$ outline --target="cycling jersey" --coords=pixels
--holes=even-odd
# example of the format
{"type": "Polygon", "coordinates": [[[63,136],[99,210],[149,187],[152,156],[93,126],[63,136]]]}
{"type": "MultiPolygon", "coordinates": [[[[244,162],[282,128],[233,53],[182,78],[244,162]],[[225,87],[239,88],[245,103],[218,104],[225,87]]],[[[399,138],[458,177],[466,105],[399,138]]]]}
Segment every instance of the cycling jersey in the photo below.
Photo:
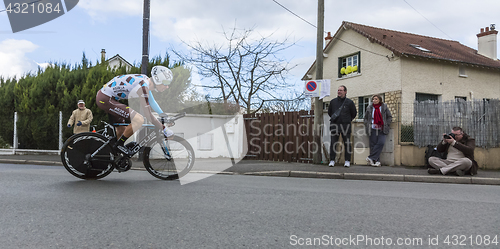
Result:
{"type": "MultiPolygon", "coordinates": [[[[121,123],[133,118],[138,113],[126,105],[117,101],[123,99],[140,98],[138,97],[144,98],[144,102],[147,107],[150,107],[148,92],[150,82],[148,77],[146,75],[136,74],[131,74],[127,75],[116,76],[102,87],[96,96],[96,105],[114,118],[112,122],[119,122],[121,123]]],[[[153,123],[157,128],[162,128],[163,126],[153,115],[150,109],[146,108],[147,110],[144,114],[146,119],[153,123]]],[[[154,105],[158,105],[155,101],[154,105]]]]}
{"type": "MultiPolygon", "coordinates": [[[[141,87],[145,87],[149,89],[149,83],[147,75],[135,74],[130,74],[128,75],[121,75],[115,77],[107,83],[101,88],[101,92],[108,96],[116,99],[116,100],[133,98],[144,97],[148,96],[139,96],[138,91],[141,87]]],[[[142,93],[142,91],[139,92],[142,93]]]]}

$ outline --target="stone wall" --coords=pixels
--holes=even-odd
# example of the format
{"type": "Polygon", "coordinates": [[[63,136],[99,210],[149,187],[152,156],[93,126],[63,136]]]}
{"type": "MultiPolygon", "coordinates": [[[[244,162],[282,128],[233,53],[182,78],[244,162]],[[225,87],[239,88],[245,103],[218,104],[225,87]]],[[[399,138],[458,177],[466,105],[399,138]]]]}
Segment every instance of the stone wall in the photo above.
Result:
{"type": "Polygon", "coordinates": [[[398,108],[399,103],[401,103],[401,92],[400,90],[398,91],[386,92],[385,95],[385,100],[384,100],[388,107],[393,117],[393,121],[394,123],[399,121],[399,117],[398,108]]]}

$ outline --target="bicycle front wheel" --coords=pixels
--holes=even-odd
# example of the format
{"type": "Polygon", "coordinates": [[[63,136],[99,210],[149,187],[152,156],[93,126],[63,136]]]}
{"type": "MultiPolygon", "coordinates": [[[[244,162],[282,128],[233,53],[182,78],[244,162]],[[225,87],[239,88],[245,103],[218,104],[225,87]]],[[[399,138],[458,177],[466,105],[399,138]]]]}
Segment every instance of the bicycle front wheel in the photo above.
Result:
{"type": "Polygon", "coordinates": [[[184,139],[178,136],[174,136],[168,139],[163,139],[154,143],[149,147],[145,148],[143,156],[143,162],[146,169],[151,175],[163,180],[173,180],[184,176],[192,169],[195,159],[194,151],[189,143],[184,139]]]}
{"type": "MultiPolygon", "coordinates": [[[[83,179],[97,179],[102,178],[110,174],[114,168],[111,162],[90,161],[90,155],[103,146],[107,140],[107,138],[99,134],[88,132],[76,134],[70,137],[64,144],[61,151],[61,158],[64,166],[68,172],[77,177],[83,179]]],[[[112,151],[110,146],[105,146],[96,156],[109,160],[113,159],[112,151]]]]}

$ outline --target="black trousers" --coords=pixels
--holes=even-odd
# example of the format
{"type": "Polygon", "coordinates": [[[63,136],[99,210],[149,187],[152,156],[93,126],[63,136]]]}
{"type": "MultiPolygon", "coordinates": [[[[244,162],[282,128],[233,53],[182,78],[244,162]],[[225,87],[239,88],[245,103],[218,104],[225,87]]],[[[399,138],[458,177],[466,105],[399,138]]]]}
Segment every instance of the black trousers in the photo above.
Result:
{"type": "Polygon", "coordinates": [[[352,153],[352,146],[350,138],[352,133],[351,124],[339,124],[331,123],[330,126],[331,137],[330,152],[330,160],[335,160],[338,151],[340,154],[342,148],[340,145],[337,151],[336,146],[339,142],[340,135],[342,136],[345,160],[347,161],[351,161],[352,153]]]}

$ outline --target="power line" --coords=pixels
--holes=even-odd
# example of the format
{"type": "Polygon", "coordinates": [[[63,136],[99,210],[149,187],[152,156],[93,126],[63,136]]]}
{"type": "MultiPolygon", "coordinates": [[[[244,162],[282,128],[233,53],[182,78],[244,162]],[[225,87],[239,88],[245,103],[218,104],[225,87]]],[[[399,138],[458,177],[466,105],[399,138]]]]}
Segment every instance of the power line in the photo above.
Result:
{"type": "Polygon", "coordinates": [[[414,10],[419,14],[426,20],[439,30],[444,34],[450,38],[452,40],[454,39],[448,35],[442,30],[433,23],[417,10],[405,0],[402,0],[407,4],[414,10]]]}
{"type": "MultiPolygon", "coordinates": [[[[302,20],[312,26],[317,29],[317,26],[311,23],[300,16],[287,8],[275,0],[272,1],[274,2],[289,12],[302,20]]],[[[387,57],[387,55],[377,54],[379,53],[373,52],[355,45],[345,41],[339,38],[335,37],[333,38],[341,41],[347,44],[367,52],[384,57],[387,57]]],[[[325,33],[327,33],[326,30],[325,33]]]]}
{"type": "Polygon", "coordinates": [[[289,12],[302,20],[315,28],[317,28],[317,26],[311,23],[300,16],[296,14],[281,4],[275,0],[273,0],[274,2],[289,12]]]}

